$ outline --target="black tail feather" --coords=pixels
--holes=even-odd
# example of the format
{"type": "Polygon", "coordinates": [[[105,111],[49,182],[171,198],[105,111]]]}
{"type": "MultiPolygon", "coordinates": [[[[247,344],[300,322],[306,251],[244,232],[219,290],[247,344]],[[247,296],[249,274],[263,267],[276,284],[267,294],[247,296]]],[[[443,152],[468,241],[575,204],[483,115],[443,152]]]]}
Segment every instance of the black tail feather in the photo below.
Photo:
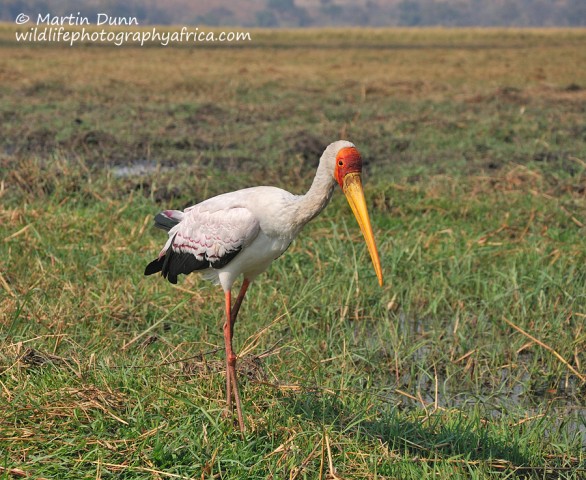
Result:
{"type": "Polygon", "coordinates": [[[154,217],[155,227],[159,228],[163,230],[168,231],[172,228],[179,223],[179,221],[164,214],[164,212],[160,212],[154,217]]]}

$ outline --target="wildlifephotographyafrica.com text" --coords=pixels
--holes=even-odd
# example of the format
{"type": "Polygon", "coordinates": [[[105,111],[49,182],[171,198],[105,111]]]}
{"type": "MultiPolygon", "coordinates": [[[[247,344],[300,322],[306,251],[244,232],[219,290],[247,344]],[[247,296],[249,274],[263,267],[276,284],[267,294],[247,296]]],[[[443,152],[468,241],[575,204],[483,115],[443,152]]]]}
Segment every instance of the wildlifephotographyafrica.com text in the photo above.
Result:
{"type": "Polygon", "coordinates": [[[153,27],[124,29],[124,27],[138,27],[139,23],[136,17],[114,17],[104,13],[99,13],[92,18],[77,13],[64,16],[53,16],[49,14],[38,14],[32,17],[24,13],[18,14],[14,22],[18,25],[29,28],[15,32],[16,42],[27,43],[63,43],[72,46],[78,43],[108,43],[117,46],[128,44],[134,45],[157,44],[163,46],[175,44],[192,44],[212,42],[223,42],[230,43],[251,41],[250,32],[216,31],[202,31],[197,27],[174,27],[169,28],[153,27]],[[106,27],[116,27],[111,29],[106,27]]]}

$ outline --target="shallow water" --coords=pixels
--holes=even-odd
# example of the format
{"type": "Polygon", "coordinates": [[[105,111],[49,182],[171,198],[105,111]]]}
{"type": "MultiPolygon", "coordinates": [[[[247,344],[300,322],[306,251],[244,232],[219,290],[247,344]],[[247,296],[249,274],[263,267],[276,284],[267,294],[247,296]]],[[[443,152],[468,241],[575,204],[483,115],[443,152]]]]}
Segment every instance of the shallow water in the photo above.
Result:
{"type": "Polygon", "coordinates": [[[119,178],[126,178],[147,175],[159,171],[168,169],[171,167],[162,167],[154,161],[143,160],[139,160],[125,165],[119,165],[111,167],[110,170],[114,177],[119,178]]]}

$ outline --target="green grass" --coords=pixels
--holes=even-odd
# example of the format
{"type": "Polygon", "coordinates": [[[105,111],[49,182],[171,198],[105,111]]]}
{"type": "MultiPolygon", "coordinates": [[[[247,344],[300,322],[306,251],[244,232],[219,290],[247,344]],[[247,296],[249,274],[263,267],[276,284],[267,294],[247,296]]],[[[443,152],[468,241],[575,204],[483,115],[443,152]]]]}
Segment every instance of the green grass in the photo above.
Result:
{"type": "Polygon", "coordinates": [[[2,61],[0,112],[6,134],[0,139],[0,478],[248,478],[343,479],[498,478],[578,479],[586,474],[586,324],[586,198],[585,73],[569,66],[584,56],[580,31],[510,33],[426,31],[353,33],[362,45],[344,52],[350,63],[359,64],[361,77],[345,68],[334,49],[276,48],[267,59],[267,46],[324,41],[323,32],[285,33],[261,41],[263,49],[128,49],[100,48],[18,48],[4,40],[2,61]],[[143,277],[144,266],[158,254],[166,236],[150,226],[160,208],[180,208],[220,192],[256,184],[275,184],[299,193],[309,186],[321,148],[341,135],[353,140],[368,161],[365,186],[387,284],[380,289],[350,209],[340,194],[252,287],[242,309],[235,336],[247,432],[242,437],[223,413],[225,398],[221,290],[191,274],[174,287],[159,278],[143,277]],[[146,161],[159,171],[119,178],[112,167],[146,161]],[[396,38],[422,46],[416,50],[382,51],[380,44],[396,38]],[[21,81],[9,80],[19,67],[21,81]],[[468,47],[453,48],[465,39],[468,47]]]}

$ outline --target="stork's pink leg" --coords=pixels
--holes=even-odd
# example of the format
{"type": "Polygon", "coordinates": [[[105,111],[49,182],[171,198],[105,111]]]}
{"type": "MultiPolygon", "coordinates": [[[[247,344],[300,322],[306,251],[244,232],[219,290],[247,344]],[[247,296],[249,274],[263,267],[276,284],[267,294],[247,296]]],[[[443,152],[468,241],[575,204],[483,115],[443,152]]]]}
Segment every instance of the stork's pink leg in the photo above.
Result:
{"type": "Polygon", "coordinates": [[[234,325],[241,305],[247,290],[250,284],[250,280],[245,279],[244,280],[234,305],[231,311],[231,333],[233,336],[234,330],[234,325]]]}
{"type": "Polygon", "coordinates": [[[226,320],[223,327],[226,353],[226,398],[227,406],[229,413],[232,409],[232,390],[231,386],[230,363],[231,339],[232,335],[231,313],[231,291],[227,291],[225,294],[225,300],[226,320]]]}
{"type": "Polygon", "coordinates": [[[233,351],[232,342],[233,333],[232,329],[235,319],[232,321],[231,298],[231,292],[227,291],[225,294],[225,298],[226,320],[224,326],[224,336],[226,351],[226,364],[227,362],[226,375],[227,405],[230,411],[232,407],[232,396],[233,394],[236,405],[237,413],[240,430],[244,432],[244,425],[238,388],[236,373],[236,356],[233,351]]]}

